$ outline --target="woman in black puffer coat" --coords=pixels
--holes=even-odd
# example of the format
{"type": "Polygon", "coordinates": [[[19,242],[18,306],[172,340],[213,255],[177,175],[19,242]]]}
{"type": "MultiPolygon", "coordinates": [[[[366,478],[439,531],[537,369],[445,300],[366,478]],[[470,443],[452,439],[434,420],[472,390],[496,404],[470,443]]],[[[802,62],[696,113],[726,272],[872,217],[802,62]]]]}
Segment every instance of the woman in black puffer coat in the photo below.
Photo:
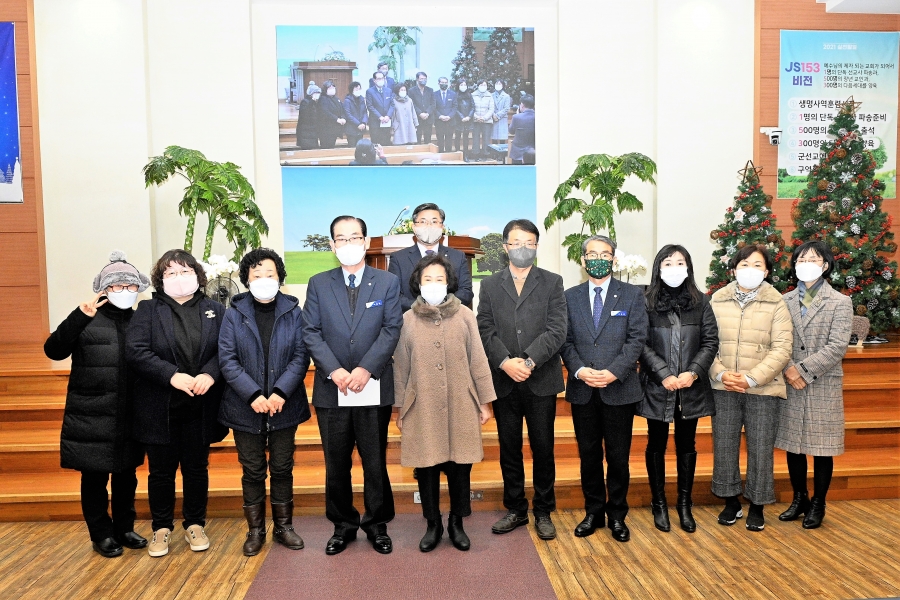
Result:
{"type": "Polygon", "coordinates": [[[52,360],[72,359],[60,444],[61,467],[81,471],[81,505],[94,550],[107,558],[123,554],[123,546],[136,549],[147,546],[147,540],[134,532],[135,509],[136,467],[143,463],[143,448],[131,439],[132,427],[131,394],[135,378],[125,362],[125,332],[134,311],[132,307],[139,293],[149,286],[149,279],[126,261],[124,253],[115,250],[110,257],[111,261],[94,280],[95,297],[72,311],[45,343],[44,352],[52,360]],[[112,518],[108,512],[110,503],[106,484],[111,478],[112,518]]]}
{"type": "Polygon", "coordinates": [[[678,477],[678,493],[677,508],[682,529],[690,533],[697,529],[691,511],[691,494],[696,463],[695,438],[698,418],[715,414],[714,400],[707,373],[718,350],[718,330],[715,317],[707,298],[696,286],[691,258],[686,249],[678,245],[667,245],[661,249],[654,260],[651,282],[646,294],[650,321],[649,337],[640,358],[643,398],[639,405],[638,414],[648,419],[648,443],[645,457],[652,497],[651,507],[656,528],[668,532],[670,528],[665,492],[665,456],[670,422],[674,424],[678,477]]]}

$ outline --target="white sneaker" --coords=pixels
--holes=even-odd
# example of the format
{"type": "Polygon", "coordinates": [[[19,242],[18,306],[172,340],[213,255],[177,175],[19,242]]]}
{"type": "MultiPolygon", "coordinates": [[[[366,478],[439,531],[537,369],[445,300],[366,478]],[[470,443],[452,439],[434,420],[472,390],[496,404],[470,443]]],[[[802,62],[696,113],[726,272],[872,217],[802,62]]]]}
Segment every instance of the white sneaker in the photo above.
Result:
{"type": "Polygon", "coordinates": [[[148,546],[148,552],[150,557],[160,557],[166,555],[169,550],[169,538],[171,531],[166,528],[162,528],[153,532],[152,540],[148,546]]]}
{"type": "Polygon", "coordinates": [[[185,532],[185,539],[189,544],[192,551],[197,552],[208,550],[210,542],[202,526],[198,525],[191,525],[185,532]]]}

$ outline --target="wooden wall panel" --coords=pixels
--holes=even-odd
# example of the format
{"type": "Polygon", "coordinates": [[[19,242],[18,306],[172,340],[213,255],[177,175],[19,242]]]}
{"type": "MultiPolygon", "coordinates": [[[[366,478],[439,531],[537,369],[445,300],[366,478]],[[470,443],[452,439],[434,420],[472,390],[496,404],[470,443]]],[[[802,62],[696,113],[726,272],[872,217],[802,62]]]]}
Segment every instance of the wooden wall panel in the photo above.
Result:
{"type": "Polygon", "coordinates": [[[40,183],[40,160],[35,67],[33,12],[32,0],[0,0],[0,21],[15,22],[17,80],[20,128],[20,158],[23,176],[24,204],[0,204],[0,253],[7,258],[0,263],[0,345],[42,343],[49,331],[42,201],[40,183]]]}
{"type": "MultiPolygon", "coordinates": [[[[824,4],[819,4],[814,0],[757,0],[756,11],[756,78],[754,126],[754,163],[764,169],[761,181],[767,192],[775,195],[777,188],[777,148],[768,144],[767,137],[759,132],[760,126],[773,126],[778,124],[780,49],[780,30],[884,31],[900,31],[900,15],[827,14],[824,4]]],[[[794,228],[789,212],[793,199],[778,199],[773,202],[773,211],[778,218],[777,225],[788,239],[794,228]]],[[[897,239],[897,229],[900,224],[900,198],[884,200],[883,209],[894,218],[894,232],[897,239]]],[[[898,146],[894,151],[894,155],[900,157],[900,135],[898,135],[898,146]]],[[[897,261],[900,250],[890,258],[897,261]]]]}

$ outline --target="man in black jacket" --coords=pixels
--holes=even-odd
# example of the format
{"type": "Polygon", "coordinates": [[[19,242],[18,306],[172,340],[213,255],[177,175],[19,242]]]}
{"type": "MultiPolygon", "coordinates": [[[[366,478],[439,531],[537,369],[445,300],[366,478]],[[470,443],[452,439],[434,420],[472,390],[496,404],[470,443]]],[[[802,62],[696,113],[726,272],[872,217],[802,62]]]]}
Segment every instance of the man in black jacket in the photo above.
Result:
{"type": "Polygon", "coordinates": [[[427,144],[431,143],[432,135],[432,128],[434,121],[435,103],[434,90],[427,86],[427,74],[423,72],[418,72],[416,76],[417,84],[409,91],[409,95],[413,102],[418,117],[417,138],[418,143],[423,144],[427,144]]]}
{"type": "Polygon", "coordinates": [[[554,539],[557,533],[549,515],[555,508],[554,426],[557,394],[564,390],[559,350],[565,339],[567,312],[562,277],[534,266],[540,232],[531,221],[519,219],[508,222],[503,232],[504,246],[510,260],[510,267],[483,280],[480,289],[477,320],[483,344],[491,366],[497,399],[493,404],[500,444],[500,461],[504,484],[504,505],[510,512],[491,527],[494,533],[502,534],[528,523],[528,501],[525,495],[522,424],[525,419],[532,453],[534,489],[533,509],[536,530],[540,539],[554,539]]]}

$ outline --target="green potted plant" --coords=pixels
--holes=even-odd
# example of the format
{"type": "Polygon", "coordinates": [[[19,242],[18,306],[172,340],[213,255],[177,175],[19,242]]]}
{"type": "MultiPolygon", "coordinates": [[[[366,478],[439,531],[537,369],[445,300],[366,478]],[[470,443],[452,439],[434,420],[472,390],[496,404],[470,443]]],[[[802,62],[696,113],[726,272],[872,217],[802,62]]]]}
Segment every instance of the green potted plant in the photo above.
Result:
{"type": "Polygon", "coordinates": [[[198,213],[204,213],[209,217],[202,260],[207,261],[210,257],[215,230],[217,226],[223,229],[228,240],[235,245],[234,260],[239,260],[246,250],[259,247],[262,235],[268,234],[269,228],[255,200],[255,191],[248,181],[240,172],[240,167],[230,162],[221,163],[209,160],[199,151],[172,145],[166,148],[163,155],[152,157],[142,170],[146,187],[162,184],[174,175],[178,175],[187,180],[188,184],[178,208],[180,214],[188,218],[184,246],[185,251],[192,252],[195,223],[198,213]]]}
{"type": "Polygon", "coordinates": [[[634,176],[643,181],[655,184],[656,164],[651,158],[639,153],[628,153],[620,156],[612,156],[605,154],[592,154],[578,157],[575,172],[559,185],[554,195],[555,205],[549,212],[544,221],[545,229],[549,229],[556,221],[565,221],[578,212],[582,220],[581,232],[567,235],[562,243],[567,249],[567,257],[575,263],[580,261],[582,244],[585,239],[604,229],[612,240],[616,239],[614,215],[625,211],[641,211],[644,204],[634,195],[621,189],[628,176],[634,176]],[[575,189],[588,192],[590,202],[571,194],[575,189]],[[589,232],[585,234],[585,226],[589,232]]]}

